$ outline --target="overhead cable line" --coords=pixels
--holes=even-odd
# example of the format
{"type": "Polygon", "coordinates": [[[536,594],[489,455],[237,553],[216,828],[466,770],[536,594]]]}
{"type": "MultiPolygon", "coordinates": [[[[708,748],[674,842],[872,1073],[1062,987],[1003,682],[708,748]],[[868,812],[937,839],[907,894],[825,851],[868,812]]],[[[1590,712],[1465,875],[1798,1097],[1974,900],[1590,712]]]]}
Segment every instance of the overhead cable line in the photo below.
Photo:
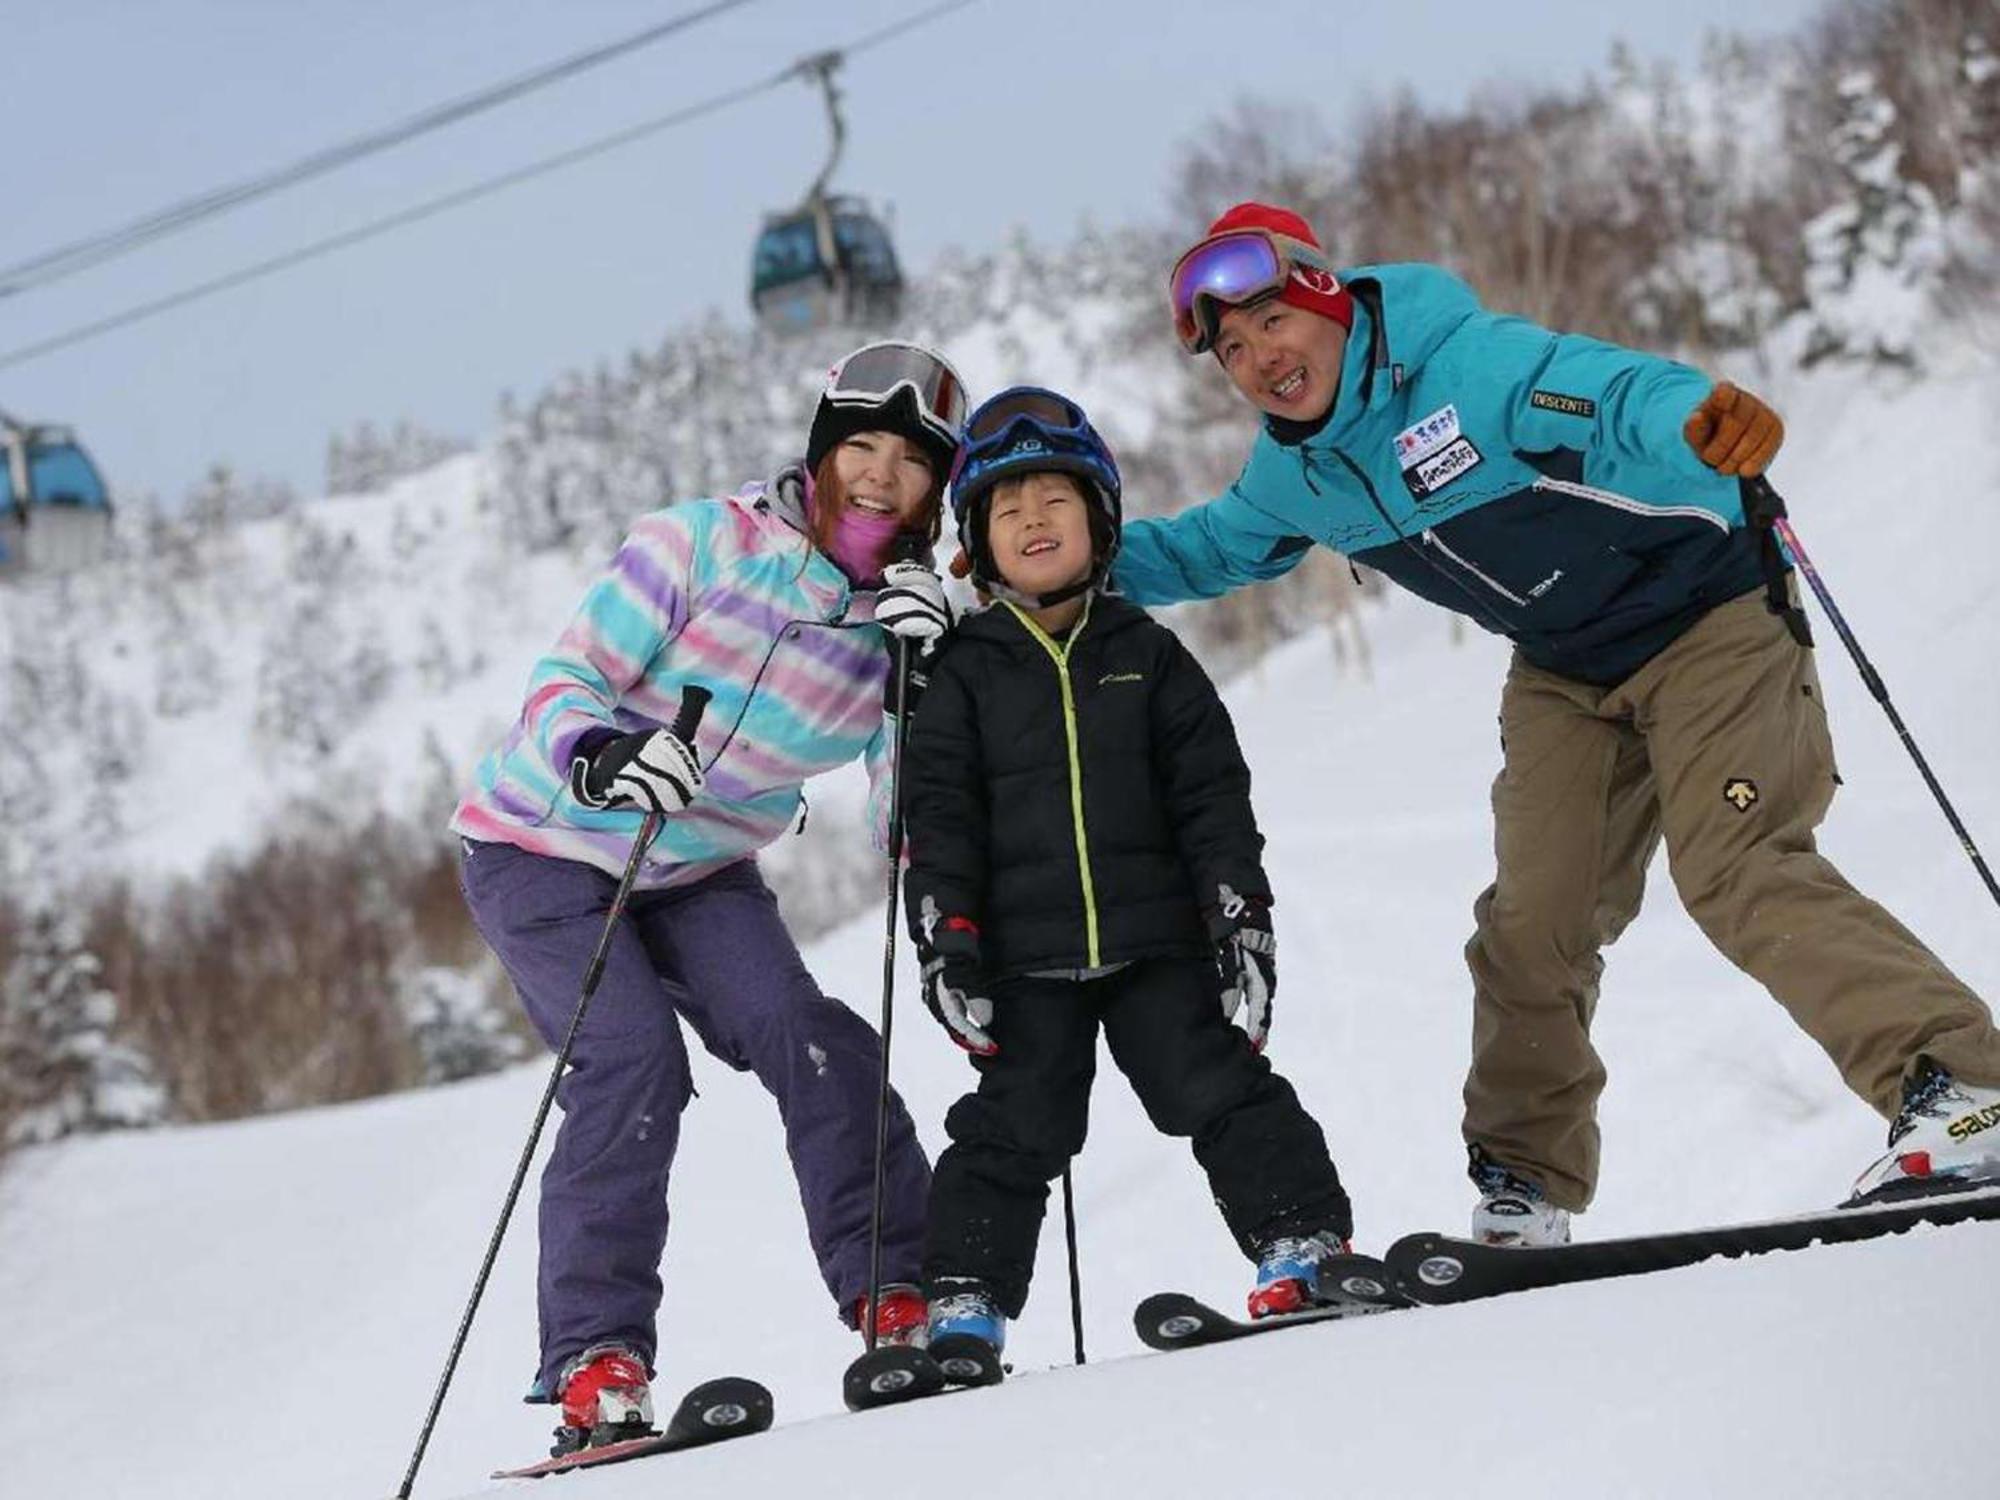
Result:
{"type": "Polygon", "coordinates": [[[581,52],[424,111],[405,120],[315,152],[284,167],[165,206],[120,227],[85,237],[0,269],[0,298],[14,296],[124,255],[209,218],[486,111],[593,68],[745,4],[753,0],[714,0],[703,6],[620,39],[581,52]]]}
{"type": "MultiPolygon", "coordinates": [[[[28,345],[0,353],[2,371],[360,243],[692,121],[788,83],[797,75],[799,64],[792,64],[770,77],[717,94],[705,100],[371,222],[28,345]]],[[[924,24],[971,5],[977,0],[949,0],[864,36],[841,50],[850,55],[869,50],[924,24]]]]}

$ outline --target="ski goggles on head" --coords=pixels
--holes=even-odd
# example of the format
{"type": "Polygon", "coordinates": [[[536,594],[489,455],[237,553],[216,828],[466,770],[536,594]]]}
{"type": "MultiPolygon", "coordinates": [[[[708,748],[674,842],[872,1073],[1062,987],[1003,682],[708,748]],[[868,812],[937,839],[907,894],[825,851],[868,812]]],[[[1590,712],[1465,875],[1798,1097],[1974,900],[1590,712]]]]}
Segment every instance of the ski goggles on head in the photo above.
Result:
{"type": "Polygon", "coordinates": [[[1009,469],[1054,468],[1084,474],[1114,499],[1121,489],[1114,459],[1080,407],[1056,393],[1037,387],[1016,387],[990,399],[972,414],[952,479],[955,506],[1009,469]]]}
{"type": "Polygon", "coordinates": [[[973,413],[966,427],[965,439],[969,448],[1003,438],[1016,423],[1026,419],[1044,433],[1081,439],[1093,433],[1083,411],[1068,399],[1043,388],[1018,387],[990,399],[973,413]]]}
{"type": "Polygon", "coordinates": [[[1301,241],[1260,229],[1241,229],[1213,236],[1196,244],[1181,256],[1170,275],[1170,302],[1177,336],[1187,354],[1201,354],[1212,347],[1221,314],[1216,305],[1237,306],[1280,292],[1297,264],[1330,270],[1322,254],[1301,241]]]}
{"type": "Polygon", "coordinates": [[[836,406],[874,406],[883,404],[900,390],[907,389],[916,400],[921,421],[954,447],[961,441],[968,405],[965,387],[956,370],[938,354],[915,345],[893,341],[867,345],[850,354],[832,369],[823,399],[836,406]]]}

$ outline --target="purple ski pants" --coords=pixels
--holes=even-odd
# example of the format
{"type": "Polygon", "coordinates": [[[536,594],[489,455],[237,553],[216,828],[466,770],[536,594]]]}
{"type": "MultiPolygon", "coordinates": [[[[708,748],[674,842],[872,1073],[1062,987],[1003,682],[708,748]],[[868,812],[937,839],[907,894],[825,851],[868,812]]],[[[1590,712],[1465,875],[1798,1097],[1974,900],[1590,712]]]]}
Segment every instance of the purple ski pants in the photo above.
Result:
{"type": "MultiPolygon", "coordinates": [[[[563,1363],[596,1343],[625,1343],[653,1364],[662,1287],[659,1267],[669,1225],[667,1189],[683,1111],[694,1092],[679,1019],[685,1019],[710,1053],[738,1071],[753,1071],[777,1102],[815,1257],[844,1321],[868,1289],[880,1050],[876,1031],[840,1002],[824,995],[806,968],[753,861],[743,861],[688,887],[634,893],[623,915],[556,1098],[563,1115],[541,1183],[539,1269],[540,1391],[552,1398],[563,1363]]],[[[500,844],[466,842],[461,887],[476,926],[506,968],[538,1033],[554,1051],[569,1029],[587,966],[615,894],[616,881],[593,867],[500,844]]],[[[906,1109],[896,1097],[889,1122],[883,1225],[884,1281],[918,1280],[930,1173],[906,1109]]]]}

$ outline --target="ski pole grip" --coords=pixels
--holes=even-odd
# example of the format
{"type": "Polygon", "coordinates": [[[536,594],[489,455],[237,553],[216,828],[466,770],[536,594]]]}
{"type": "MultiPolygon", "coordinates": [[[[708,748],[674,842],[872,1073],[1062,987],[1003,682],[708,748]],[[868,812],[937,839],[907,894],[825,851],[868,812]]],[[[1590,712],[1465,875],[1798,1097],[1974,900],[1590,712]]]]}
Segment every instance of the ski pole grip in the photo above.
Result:
{"type": "Polygon", "coordinates": [[[1779,519],[1788,517],[1786,503],[1764,475],[1742,478],[1739,482],[1747,521],[1753,526],[1768,529],[1779,519]]]}
{"type": "Polygon", "coordinates": [[[683,689],[680,705],[675,719],[670,727],[670,732],[691,748],[699,726],[712,697],[711,690],[697,684],[688,684],[683,689]]]}

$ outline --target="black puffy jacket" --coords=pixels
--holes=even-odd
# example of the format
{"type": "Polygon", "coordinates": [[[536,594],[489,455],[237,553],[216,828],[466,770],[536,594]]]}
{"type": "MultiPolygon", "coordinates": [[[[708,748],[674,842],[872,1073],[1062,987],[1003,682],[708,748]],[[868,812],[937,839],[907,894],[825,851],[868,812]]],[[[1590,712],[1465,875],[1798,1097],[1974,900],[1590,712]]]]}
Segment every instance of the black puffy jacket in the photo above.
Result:
{"type": "Polygon", "coordinates": [[[933,665],[907,740],[908,916],[920,942],[927,900],[939,918],[964,918],[979,930],[981,963],[993,978],[1035,971],[1091,968],[1148,957],[1209,953],[1204,916],[1224,884],[1240,896],[1270,901],[1250,795],[1250,779],[1229,716],[1206,673],[1172,633],[1131,603],[1099,595],[1064,642],[1054,641],[1010,605],[998,605],[963,620],[933,665]]]}

